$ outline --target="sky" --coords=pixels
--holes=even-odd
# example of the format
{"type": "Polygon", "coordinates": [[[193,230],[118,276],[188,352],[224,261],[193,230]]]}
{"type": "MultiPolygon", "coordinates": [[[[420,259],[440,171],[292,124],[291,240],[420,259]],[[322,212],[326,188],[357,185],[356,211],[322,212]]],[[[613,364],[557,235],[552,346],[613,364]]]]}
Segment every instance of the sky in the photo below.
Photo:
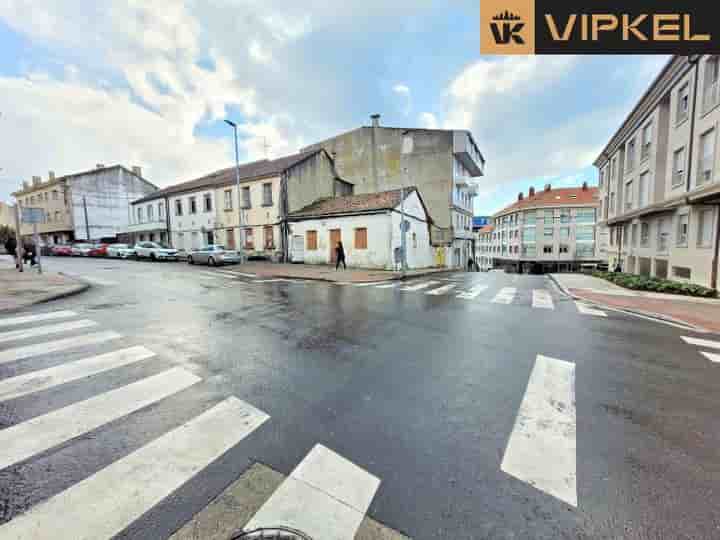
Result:
{"type": "Polygon", "coordinates": [[[478,180],[475,214],[491,214],[516,199],[518,192],[549,183],[556,187],[598,183],[592,163],[668,58],[663,56],[480,56],[477,1],[346,0],[331,5],[324,1],[234,0],[105,0],[4,0],[0,4],[0,200],[11,200],[10,193],[33,176],[47,177],[49,169],[60,175],[91,169],[98,163],[142,166],[144,176],[160,187],[200,176],[234,164],[232,133],[223,120],[229,117],[239,125],[241,162],[287,155],[308,144],[369,123],[369,115],[380,112],[383,126],[470,129],[486,160],[486,175],[478,180]]]}

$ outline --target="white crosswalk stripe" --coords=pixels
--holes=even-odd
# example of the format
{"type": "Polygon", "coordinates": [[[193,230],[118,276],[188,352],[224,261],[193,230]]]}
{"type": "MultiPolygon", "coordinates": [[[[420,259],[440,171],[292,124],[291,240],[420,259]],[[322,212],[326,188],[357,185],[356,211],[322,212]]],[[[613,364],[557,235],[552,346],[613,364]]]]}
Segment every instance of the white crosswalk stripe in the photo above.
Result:
{"type": "Polygon", "coordinates": [[[64,538],[81,539],[108,539],[113,537],[262,425],[269,416],[236,398],[231,397],[195,418],[28,511],[0,527],[0,537],[8,540],[30,539],[57,539],[59,530],[64,538]]]}
{"type": "Polygon", "coordinates": [[[449,284],[430,291],[426,291],[425,294],[430,295],[434,295],[438,296],[441,295],[445,295],[453,291],[457,286],[457,284],[449,284]]]}
{"type": "Polygon", "coordinates": [[[700,353],[704,356],[709,360],[714,363],[720,363],[720,354],[717,354],[705,352],[700,353]]]}
{"type": "Polygon", "coordinates": [[[103,331],[95,333],[66,338],[49,342],[34,344],[16,348],[0,351],[0,364],[8,363],[25,359],[35,356],[88,346],[95,345],[122,337],[122,335],[113,331],[103,331]]]}
{"type": "Polygon", "coordinates": [[[153,357],[155,353],[141,346],[136,346],[91,357],[46,369],[32,372],[3,380],[0,380],[0,402],[32,393],[51,388],[58,385],[92,376],[109,370],[124,366],[153,357]]]}
{"type": "Polygon", "coordinates": [[[280,524],[303,531],[311,537],[320,539],[353,540],[360,525],[380,484],[380,480],[356,465],[321,445],[316,445],[245,526],[245,531],[262,527],[276,526],[280,524]]]}
{"type": "Polygon", "coordinates": [[[0,431],[0,469],[2,469],[129,414],[178,392],[200,381],[199,377],[180,368],[173,368],[166,371],[119,388],[15,425],[0,431]]]}
{"type": "Polygon", "coordinates": [[[371,282],[355,283],[351,284],[355,287],[361,288],[375,286],[385,285],[389,283],[391,283],[387,281],[382,281],[378,282],[371,282]]]}
{"type": "Polygon", "coordinates": [[[575,303],[579,312],[583,314],[601,317],[607,317],[607,314],[603,311],[595,309],[581,302],[577,301],[575,303]]]}
{"type": "Polygon", "coordinates": [[[374,288],[382,289],[386,289],[395,288],[399,286],[400,286],[401,282],[394,282],[392,283],[391,283],[383,285],[378,285],[374,288]]]}
{"type": "Polygon", "coordinates": [[[511,304],[516,296],[517,289],[513,287],[503,287],[497,295],[493,298],[492,303],[505,304],[511,304]]]}
{"type": "Polygon", "coordinates": [[[477,285],[466,291],[457,295],[457,298],[462,299],[470,300],[474,299],[478,296],[483,292],[489,288],[485,285],[477,285]]]}
{"type": "Polygon", "coordinates": [[[12,318],[0,319],[0,328],[38,322],[54,320],[66,318],[71,318],[77,316],[77,312],[66,310],[57,311],[32,315],[22,316],[12,318]]]}
{"type": "Polygon", "coordinates": [[[413,292],[425,289],[432,286],[441,283],[437,281],[427,281],[419,284],[407,286],[400,289],[400,290],[413,292]]]}
{"type": "Polygon", "coordinates": [[[28,329],[18,330],[0,333],[0,343],[10,341],[19,340],[76,330],[97,326],[96,322],[89,320],[79,320],[50,325],[46,325],[28,329]]]}
{"type": "Polygon", "coordinates": [[[532,297],[532,307],[535,308],[547,309],[554,310],[554,305],[551,294],[545,290],[533,290],[532,297]]]}
{"type": "Polygon", "coordinates": [[[705,348],[716,349],[720,349],[720,342],[703,339],[682,336],[682,340],[686,342],[685,343],[696,346],[705,348]]]}
{"type": "Polygon", "coordinates": [[[576,415],[575,392],[575,365],[568,362],[538,355],[510,437],[506,448],[501,466],[502,471],[573,506],[577,506],[576,465],[576,415]]]}

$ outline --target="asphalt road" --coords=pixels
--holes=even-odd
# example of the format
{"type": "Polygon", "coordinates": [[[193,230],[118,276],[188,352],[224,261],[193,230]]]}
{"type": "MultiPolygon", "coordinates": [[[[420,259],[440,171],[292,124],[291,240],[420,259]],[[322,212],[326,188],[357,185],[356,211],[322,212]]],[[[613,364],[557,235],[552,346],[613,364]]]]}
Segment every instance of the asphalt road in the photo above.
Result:
{"type": "MultiPolygon", "coordinates": [[[[219,270],[173,263],[47,258],[46,267],[88,278],[94,286],[85,294],[0,318],[0,438],[0,524],[0,539],[15,521],[86,481],[91,485],[97,474],[233,396],[269,416],[259,427],[218,454],[176,488],[172,486],[117,535],[121,538],[165,538],[184,524],[253,463],[260,462],[288,475],[319,443],[381,480],[367,513],[375,519],[414,538],[517,539],[638,538],[709,539],[720,538],[720,366],[700,353],[712,351],[712,344],[687,344],[681,337],[698,337],[720,346],[720,336],[704,335],[614,312],[583,312],[542,276],[516,276],[499,273],[444,274],[397,284],[359,287],[318,282],[257,282],[250,277],[231,275],[239,266],[219,270]],[[132,411],[95,409],[84,414],[105,414],[96,425],[46,443],[36,441],[56,429],[33,425],[30,421],[156,375],[163,377],[174,366],[203,380],[183,386],[182,377],[169,377],[177,391],[163,383],[148,390],[150,404],[132,411]],[[145,347],[156,356],[59,384],[35,380],[41,389],[20,395],[23,385],[1,386],[15,377],[54,368],[85,358],[135,346],[145,347]],[[54,352],[41,348],[25,355],[16,352],[20,348],[110,330],[122,337],[54,352]],[[6,318],[69,310],[77,314],[66,319],[1,326],[6,318]],[[62,327],[51,336],[22,331],[79,320],[93,321],[93,327],[62,327]],[[3,457],[3,431],[19,427],[16,448],[3,457]]],[[[186,449],[212,447],[217,434],[199,432],[186,449]]],[[[83,414],[73,414],[59,431],[83,422],[83,414]]],[[[136,478],[127,473],[117,487],[136,478]]]]}

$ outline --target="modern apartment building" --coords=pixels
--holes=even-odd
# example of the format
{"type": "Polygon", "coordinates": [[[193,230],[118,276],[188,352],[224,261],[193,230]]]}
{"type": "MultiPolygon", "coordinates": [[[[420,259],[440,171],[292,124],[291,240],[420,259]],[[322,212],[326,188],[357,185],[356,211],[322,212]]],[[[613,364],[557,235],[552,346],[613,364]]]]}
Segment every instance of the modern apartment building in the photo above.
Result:
{"type": "MultiPolygon", "coordinates": [[[[97,240],[116,237],[127,232],[131,220],[130,211],[130,202],[157,190],[156,186],[144,179],[140,167],[127,168],[120,165],[107,167],[98,163],[95,169],[56,177],[54,172],[50,171],[46,182],[40,177],[33,177],[32,182],[24,182],[22,188],[13,194],[21,207],[41,208],[45,220],[37,226],[42,245],[51,245],[79,240],[97,240]]],[[[20,233],[25,237],[32,236],[33,224],[22,224],[20,233]]]]}
{"type": "Polygon", "coordinates": [[[476,245],[476,261],[481,270],[490,270],[493,266],[493,248],[494,244],[493,239],[493,234],[495,227],[492,225],[485,225],[477,230],[475,239],[476,245]]]}
{"type": "Polygon", "coordinates": [[[597,230],[598,189],[590,187],[585,183],[579,188],[567,188],[553,189],[548,183],[542,192],[537,192],[531,187],[526,198],[521,192],[516,202],[493,215],[493,228],[482,228],[479,235],[480,251],[484,262],[495,268],[503,268],[524,273],[533,272],[550,272],[575,271],[585,264],[595,264],[599,262],[596,252],[597,230]]]}
{"type": "Polygon", "coordinates": [[[668,62],[624,121],[595,162],[600,177],[600,225],[610,231],[605,256],[612,269],[619,264],[623,271],[695,283],[713,288],[718,288],[718,245],[720,234],[720,162],[718,156],[718,133],[720,129],[720,57],[716,55],[675,56],[668,62]]]}
{"type": "Polygon", "coordinates": [[[354,186],[354,194],[374,193],[415,186],[421,194],[432,220],[431,236],[437,266],[463,267],[473,252],[473,200],[477,193],[475,185],[476,179],[484,174],[485,160],[470,132],[462,130],[412,129],[380,126],[379,115],[372,115],[372,125],[358,128],[310,146],[305,151],[322,148],[332,156],[339,176],[354,186]]]}

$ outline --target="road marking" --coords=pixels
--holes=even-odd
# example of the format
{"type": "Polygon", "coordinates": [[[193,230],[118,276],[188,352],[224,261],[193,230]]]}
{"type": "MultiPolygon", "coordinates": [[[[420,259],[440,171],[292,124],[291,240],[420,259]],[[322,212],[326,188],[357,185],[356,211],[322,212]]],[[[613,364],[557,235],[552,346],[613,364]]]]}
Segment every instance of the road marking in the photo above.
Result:
{"type": "Polygon", "coordinates": [[[547,309],[554,310],[554,304],[551,296],[549,292],[545,290],[533,290],[532,299],[532,307],[535,308],[547,309]]]}
{"type": "MultiPolygon", "coordinates": [[[[215,272],[223,275],[226,276],[235,278],[239,277],[238,273],[232,271],[226,270],[216,270],[215,272]]],[[[257,277],[253,275],[252,275],[249,277],[257,277]]]]}
{"type": "Polygon", "coordinates": [[[501,289],[499,293],[492,299],[492,303],[507,304],[511,304],[516,296],[517,289],[513,287],[506,287],[501,289]]]}
{"type": "Polygon", "coordinates": [[[28,511],[0,527],[0,537],[7,539],[25,539],[50,540],[56,538],[61,530],[63,537],[77,539],[101,539],[114,537],[132,523],[249,435],[269,418],[267,414],[236,398],[230,397],[202,414],[28,511]]]}
{"type": "Polygon", "coordinates": [[[475,298],[483,292],[488,289],[488,285],[477,285],[466,291],[458,294],[455,298],[462,299],[466,299],[470,300],[475,298]]]}
{"type": "Polygon", "coordinates": [[[695,338],[689,337],[682,337],[682,340],[686,342],[687,344],[714,349],[720,349],[720,342],[713,341],[695,338]]]}
{"type": "Polygon", "coordinates": [[[96,333],[36,344],[0,351],[0,364],[12,362],[43,354],[57,352],[70,349],[99,344],[104,342],[122,337],[122,335],[113,331],[105,331],[96,333]]]}
{"type": "Polygon", "coordinates": [[[258,277],[254,274],[246,273],[235,271],[227,271],[235,275],[250,278],[255,278],[258,277]]]}
{"type": "Polygon", "coordinates": [[[452,291],[453,289],[457,287],[457,284],[452,283],[454,284],[449,284],[438,288],[431,291],[428,291],[424,294],[431,295],[445,295],[452,291]]]}
{"type": "Polygon", "coordinates": [[[415,285],[413,285],[401,288],[400,290],[405,291],[417,291],[422,290],[431,286],[439,284],[441,282],[435,281],[427,281],[429,282],[425,282],[415,285]]]}
{"type": "Polygon", "coordinates": [[[282,524],[302,531],[315,539],[353,540],[360,525],[380,484],[380,479],[321,445],[316,445],[245,526],[245,530],[282,524]]]}
{"type": "Polygon", "coordinates": [[[576,465],[576,417],[575,394],[575,365],[568,362],[538,355],[510,437],[505,451],[501,467],[504,472],[545,492],[573,506],[577,506],[576,465]]]}
{"type": "Polygon", "coordinates": [[[63,272],[66,276],[74,277],[88,282],[92,284],[103,286],[114,286],[119,284],[117,282],[105,280],[101,278],[90,277],[84,275],[71,273],[63,272]]]}
{"type": "Polygon", "coordinates": [[[401,285],[402,282],[398,281],[396,282],[391,283],[384,285],[379,285],[375,287],[379,289],[384,289],[395,288],[401,285]]]}
{"type": "Polygon", "coordinates": [[[0,319],[0,327],[14,326],[29,323],[53,320],[64,318],[69,318],[77,316],[77,313],[73,311],[64,310],[62,311],[58,311],[26,316],[4,319],[0,319]]]}
{"type": "Polygon", "coordinates": [[[391,282],[385,281],[381,281],[377,282],[371,282],[357,283],[353,283],[353,286],[358,287],[364,287],[377,286],[384,285],[389,283],[391,282]]]}
{"type": "Polygon", "coordinates": [[[0,469],[7,467],[131,413],[191,386],[202,379],[180,367],[172,369],[43,415],[0,431],[0,469]]]}
{"type": "Polygon", "coordinates": [[[256,283],[266,283],[283,282],[287,282],[291,281],[286,279],[280,278],[277,278],[273,279],[257,279],[253,281],[256,283]]]}
{"type": "Polygon", "coordinates": [[[715,354],[706,352],[702,352],[700,353],[712,362],[716,363],[720,363],[720,354],[715,354]]]}
{"type": "Polygon", "coordinates": [[[575,303],[579,312],[583,314],[602,317],[606,317],[608,315],[604,312],[593,308],[578,301],[575,302],[575,303]]]}
{"type": "Polygon", "coordinates": [[[0,343],[9,341],[26,339],[36,337],[60,333],[92,327],[99,324],[90,320],[79,320],[50,325],[41,326],[33,328],[0,333],[0,343]]]}
{"type": "Polygon", "coordinates": [[[87,358],[46,369],[32,372],[0,381],[0,401],[8,400],[24,395],[47,389],[62,384],[84,378],[116,368],[134,363],[155,356],[153,352],[141,346],[137,346],[87,358]]]}

